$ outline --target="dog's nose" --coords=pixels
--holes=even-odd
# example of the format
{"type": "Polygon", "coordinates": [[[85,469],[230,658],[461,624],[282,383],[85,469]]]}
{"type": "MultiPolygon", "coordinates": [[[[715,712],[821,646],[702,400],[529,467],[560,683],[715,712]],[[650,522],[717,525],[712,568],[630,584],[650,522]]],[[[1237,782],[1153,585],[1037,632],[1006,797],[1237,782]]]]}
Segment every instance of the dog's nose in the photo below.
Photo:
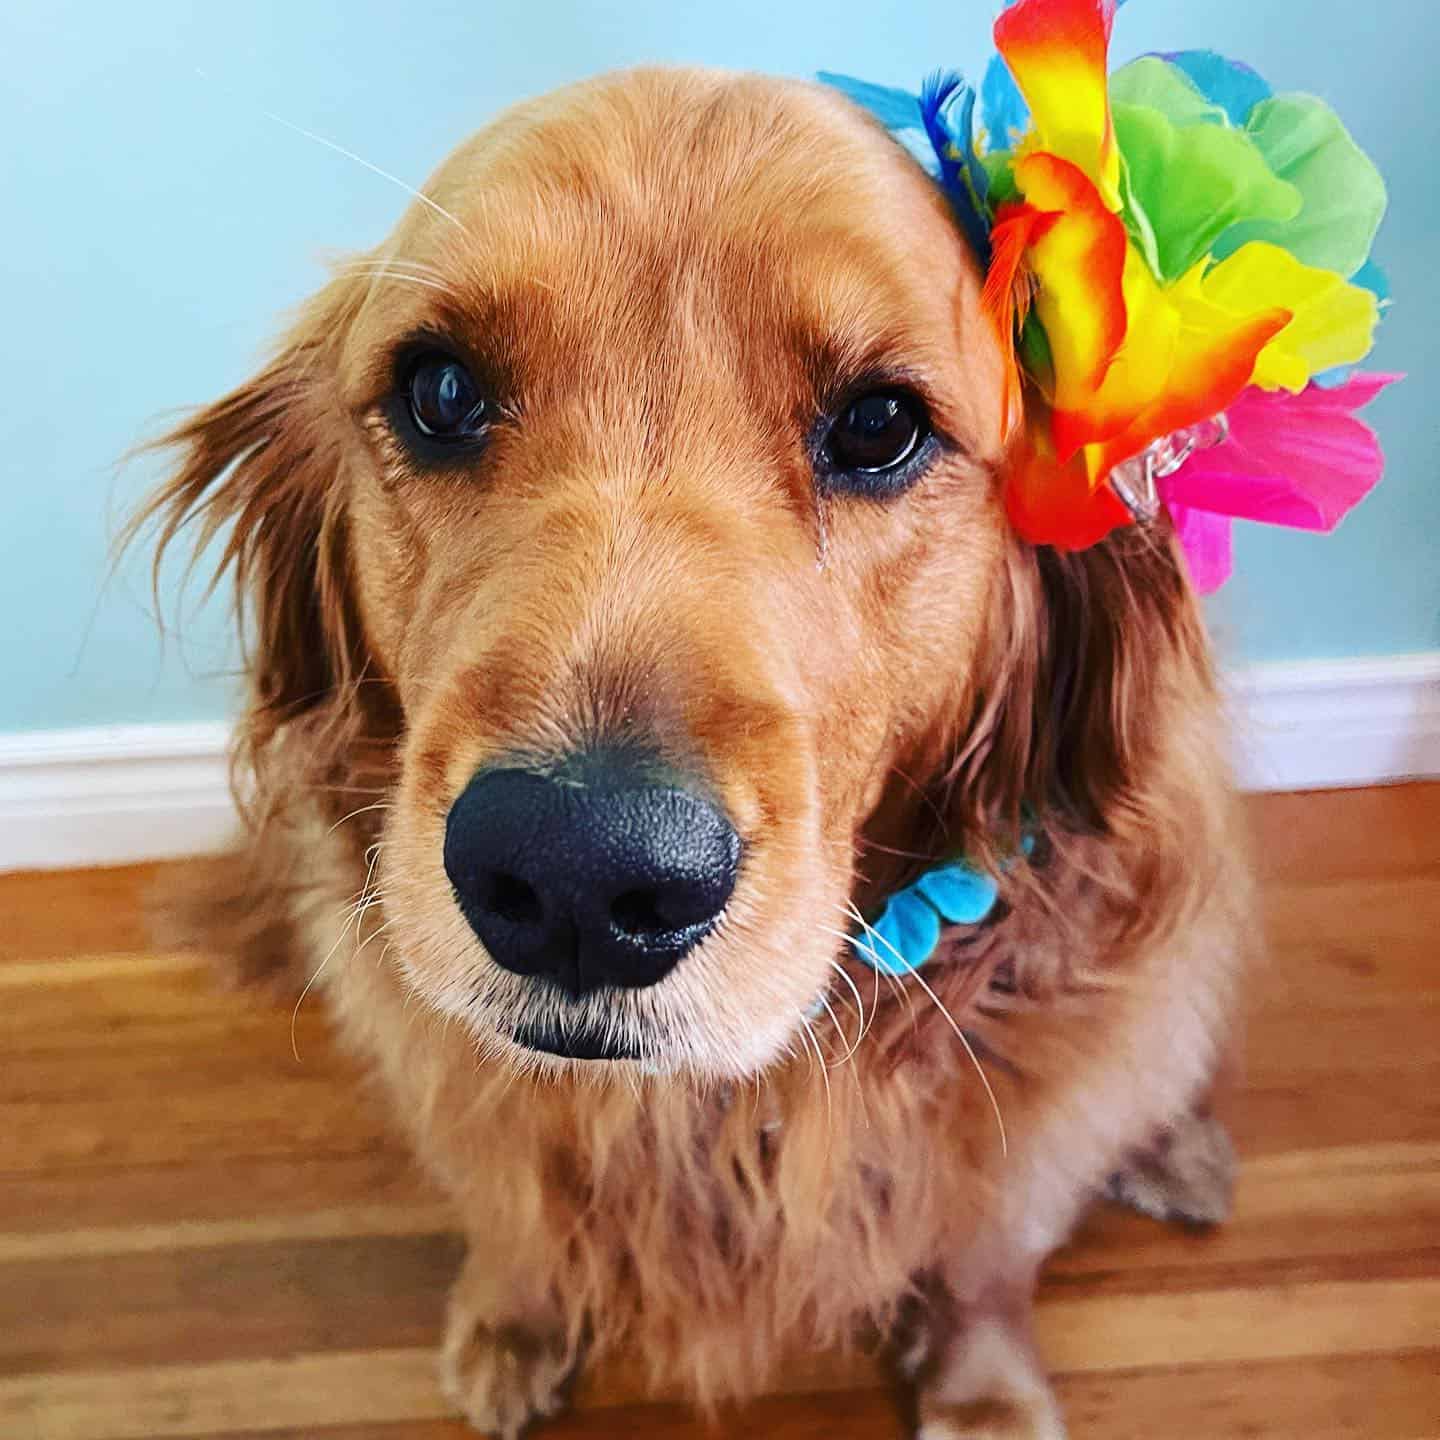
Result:
{"type": "Polygon", "coordinates": [[[546,977],[574,995],[605,986],[637,988],[656,983],[714,927],[734,890],[741,845],[733,825],[714,803],[630,757],[599,752],[573,758],[552,769],[486,768],[477,772],[448,812],[444,865],[466,919],[496,962],[515,973],[546,977]]]}

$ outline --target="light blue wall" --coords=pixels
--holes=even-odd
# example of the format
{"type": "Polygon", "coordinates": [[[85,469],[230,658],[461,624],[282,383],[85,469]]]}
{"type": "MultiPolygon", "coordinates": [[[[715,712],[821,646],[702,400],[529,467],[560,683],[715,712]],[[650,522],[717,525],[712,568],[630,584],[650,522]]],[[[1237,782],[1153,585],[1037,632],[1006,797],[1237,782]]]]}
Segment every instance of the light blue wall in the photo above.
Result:
{"type": "MultiPolygon", "coordinates": [[[[940,62],[975,68],[988,52],[989,0],[731,0],[694,7],[663,3],[514,5],[266,0],[226,6],[165,0],[120,4],[9,0],[0,16],[0,450],[0,729],[223,716],[229,700],[220,615],[191,615],[162,655],[148,616],[142,567],[131,563],[108,588],[102,584],[112,518],[154,472],[140,463],[116,478],[113,464],[167,409],[203,401],[245,376],[281,312],[318,283],[325,251],[374,243],[398,215],[405,197],[364,169],[262,117],[268,108],[417,183],[450,146],[508,102],[603,68],[646,60],[692,61],[803,74],[822,66],[906,85],[940,62]]],[[[1398,652],[1440,645],[1440,494],[1432,353],[1440,322],[1434,238],[1440,230],[1433,0],[1133,0],[1118,20],[1116,55],[1208,44],[1253,61],[1280,88],[1309,88],[1330,98],[1390,178],[1394,208],[1378,248],[1399,297],[1375,361],[1413,378],[1372,408],[1393,463],[1384,489],[1331,540],[1251,530],[1240,544],[1240,573],[1217,611],[1217,628],[1232,659],[1398,652]]]]}

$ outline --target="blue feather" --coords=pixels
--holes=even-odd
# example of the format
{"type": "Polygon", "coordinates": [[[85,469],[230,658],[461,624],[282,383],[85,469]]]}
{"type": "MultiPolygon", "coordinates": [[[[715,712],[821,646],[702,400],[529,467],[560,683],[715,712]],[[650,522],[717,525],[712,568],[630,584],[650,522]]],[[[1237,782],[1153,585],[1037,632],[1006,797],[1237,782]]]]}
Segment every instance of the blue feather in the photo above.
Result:
{"type": "Polygon", "coordinates": [[[981,86],[981,113],[989,150],[1002,151],[1011,149],[1016,140],[1028,130],[1030,123],[1030,112],[1003,58],[995,53],[988,64],[981,86]]]}
{"type": "Polygon", "coordinates": [[[989,176],[980,164],[973,144],[974,91],[958,73],[936,71],[926,78],[919,99],[925,130],[940,162],[940,178],[957,217],[982,265],[987,265],[990,257],[989,230],[985,207],[989,176]]]}
{"type": "Polygon", "coordinates": [[[986,212],[989,177],[972,143],[976,92],[957,74],[937,71],[925,80],[919,99],[907,92],[831,72],[819,72],[817,78],[867,110],[899,138],[917,159],[941,184],[964,231],[982,263],[989,263],[989,229],[986,212]],[[922,131],[929,143],[928,150],[914,132],[922,131]]]}
{"type": "Polygon", "coordinates": [[[838,90],[873,115],[891,131],[918,130],[924,127],[919,101],[914,95],[904,90],[875,84],[837,73],[820,71],[816,76],[820,82],[838,90]]]}
{"type": "Polygon", "coordinates": [[[919,104],[925,130],[941,163],[942,182],[948,190],[955,182],[958,172],[958,157],[944,111],[948,103],[965,84],[962,78],[957,72],[944,72],[937,70],[926,77],[922,85],[919,104]]]}

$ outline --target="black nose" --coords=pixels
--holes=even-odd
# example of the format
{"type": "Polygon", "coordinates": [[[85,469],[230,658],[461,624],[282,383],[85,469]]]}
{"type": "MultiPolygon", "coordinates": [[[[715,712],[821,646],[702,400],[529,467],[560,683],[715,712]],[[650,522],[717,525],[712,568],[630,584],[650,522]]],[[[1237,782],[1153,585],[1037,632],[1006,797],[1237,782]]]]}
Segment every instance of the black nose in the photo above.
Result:
{"type": "Polygon", "coordinates": [[[476,774],[449,810],[443,861],[465,917],[495,961],[515,973],[545,977],[578,995],[602,986],[643,987],[657,982],[714,927],[734,888],[740,855],[739,836],[721,810],[694,790],[680,787],[636,759],[603,752],[573,758],[550,770],[487,767],[476,774]]]}

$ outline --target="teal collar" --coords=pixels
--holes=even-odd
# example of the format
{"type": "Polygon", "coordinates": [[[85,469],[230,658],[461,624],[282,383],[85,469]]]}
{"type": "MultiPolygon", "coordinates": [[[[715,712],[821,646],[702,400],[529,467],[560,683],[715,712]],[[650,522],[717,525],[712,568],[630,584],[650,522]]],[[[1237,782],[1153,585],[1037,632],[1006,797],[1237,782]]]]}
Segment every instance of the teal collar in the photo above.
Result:
{"type": "MultiPolygon", "coordinates": [[[[862,933],[850,937],[853,949],[863,962],[882,973],[897,976],[918,970],[932,958],[945,925],[978,925],[991,915],[999,899],[998,878],[961,859],[938,865],[889,897],[876,919],[863,923],[862,933]]],[[[1034,836],[1026,834],[1022,841],[1022,851],[1028,855],[1033,848],[1034,836]]]]}

